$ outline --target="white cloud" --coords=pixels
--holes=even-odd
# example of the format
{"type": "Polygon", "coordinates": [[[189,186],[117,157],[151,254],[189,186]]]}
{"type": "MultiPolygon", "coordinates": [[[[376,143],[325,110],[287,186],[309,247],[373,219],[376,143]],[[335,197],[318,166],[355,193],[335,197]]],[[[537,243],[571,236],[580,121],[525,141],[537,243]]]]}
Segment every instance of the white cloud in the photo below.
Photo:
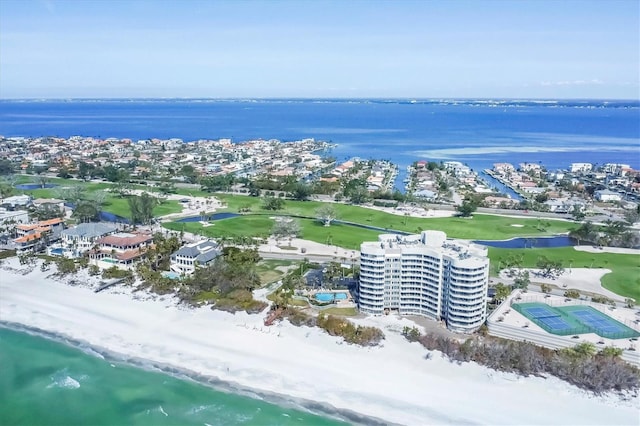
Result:
{"type": "Polygon", "coordinates": [[[545,87],[552,86],[574,86],[597,85],[602,85],[605,83],[601,80],[597,79],[593,79],[589,80],[574,80],[552,81],[546,81],[540,82],[540,85],[545,87]]]}

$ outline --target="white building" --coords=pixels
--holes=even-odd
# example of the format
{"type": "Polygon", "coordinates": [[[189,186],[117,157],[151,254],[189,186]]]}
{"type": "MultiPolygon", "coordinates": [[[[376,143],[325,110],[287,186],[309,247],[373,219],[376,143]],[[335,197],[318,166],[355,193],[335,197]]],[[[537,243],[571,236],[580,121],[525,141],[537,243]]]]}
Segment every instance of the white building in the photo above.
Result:
{"type": "Polygon", "coordinates": [[[219,246],[214,242],[209,240],[206,240],[186,245],[182,247],[171,255],[170,262],[170,267],[172,271],[182,274],[192,274],[195,270],[196,266],[203,267],[214,261],[217,256],[220,255],[220,251],[219,246]]]}
{"type": "Polygon", "coordinates": [[[620,201],[623,199],[619,193],[606,189],[602,190],[599,190],[594,192],[594,196],[596,200],[603,202],[607,202],[620,201]]]}
{"type": "Polygon", "coordinates": [[[586,173],[591,171],[593,167],[591,163],[571,163],[570,170],[573,173],[586,173]]]}
{"type": "Polygon", "coordinates": [[[418,235],[403,236],[391,234],[380,235],[378,242],[366,242],[361,245],[360,280],[358,290],[358,304],[360,311],[377,316],[393,310],[403,315],[422,315],[438,320],[444,320],[450,329],[463,332],[472,332],[483,324],[486,318],[486,298],[488,286],[489,264],[486,248],[475,244],[446,240],[446,234],[440,231],[425,231],[418,235]]]}
{"type": "Polygon", "coordinates": [[[14,209],[17,207],[25,207],[31,204],[31,197],[27,195],[17,195],[15,196],[7,197],[1,200],[0,204],[10,207],[14,209]]]}
{"type": "Polygon", "coordinates": [[[28,223],[29,219],[28,212],[24,210],[15,210],[13,211],[0,208],[0,227],[5,227],[10,226],[13,230],[14,225],[22,223],[28,223]]]}

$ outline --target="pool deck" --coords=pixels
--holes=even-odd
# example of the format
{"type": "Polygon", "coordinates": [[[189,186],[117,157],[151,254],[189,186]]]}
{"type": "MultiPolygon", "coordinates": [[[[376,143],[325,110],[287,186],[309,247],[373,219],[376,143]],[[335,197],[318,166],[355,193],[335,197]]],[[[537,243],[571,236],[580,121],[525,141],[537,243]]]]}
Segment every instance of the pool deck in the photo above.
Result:
{"type": "Polygon", "coordinates": [[[531,291],[522,294],[520,290],[514,290],[511,294],[488,318],[489,334],[509,339],[534,342],[539,345],[555,349],[574,346],[579,343],[589,342],[594,344],[599,348],[610,346],[625,349],[623,358],[640,366],[640,341],[626,338],[618,339],[611,339],[602,337],[594,333],[579,334],[577,339],[572,336],[559,336],[546,331],[518,312],[512,307],[510,303],[529,303],[534,302],[548,304],[554,307],[581,305],[590,306],[632,329],[640,332],[640,310],[618,307],[612,310],[609,306],[581,300],[571,299],[567,301],[564,297],[549,295],[545,298],[545,294],[531,291]],[[636,351],[629,351],[633,347],[636,351]],[[521,300],[516,300],[519,296],[521,300]]]}

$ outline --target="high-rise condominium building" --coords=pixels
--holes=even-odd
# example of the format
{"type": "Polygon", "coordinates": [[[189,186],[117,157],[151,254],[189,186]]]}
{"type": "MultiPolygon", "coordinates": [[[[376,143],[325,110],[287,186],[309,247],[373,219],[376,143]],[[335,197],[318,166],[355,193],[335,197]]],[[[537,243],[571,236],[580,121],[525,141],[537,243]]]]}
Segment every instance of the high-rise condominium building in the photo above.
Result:
{"type": "Polygon", "coordinates": [[[396,311],[403,315],[420,315],[445,321],[449,329],[462,332],[472,332],[485,322],[486,314],[486,298],[488,285],[489,261],[486,247],[466,242],[447,240],[444,231],[425,231],[420,234],[404,236],[389,234],[380,235],[378,242],[365,242],[361,245],[360,260],[360,279],[358,289],[358,305],[361,312],[376,315],[380,315],[390,311],[396,311]]]}

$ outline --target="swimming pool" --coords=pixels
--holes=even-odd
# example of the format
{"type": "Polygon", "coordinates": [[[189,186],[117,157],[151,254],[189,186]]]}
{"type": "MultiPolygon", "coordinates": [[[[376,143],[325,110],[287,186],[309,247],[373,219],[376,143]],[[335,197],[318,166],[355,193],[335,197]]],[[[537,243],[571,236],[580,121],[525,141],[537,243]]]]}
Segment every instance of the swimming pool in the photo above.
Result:
{"type": "Polygon", "coordinates": [[[168,278],[172,280],[180,279],[181,275],[173,271],[166,271],[161,273],[162,276],[168,278]]]}
{"type": "Polygon", "coordinates": [[[61,248],[52,248],[51,250],[50,248],[50,253],[54,255],[59,255],[59,256],[63,255],[63,251],[65,251],[61,248]]]}
{"type": "Polygon", "coordinates": [[[319,292],[321,293],[316,293],[314,296],[317,301],[322,302],[331,302],[335,300],[345,300],[349,297],[348,296],[346,292],[319,292]]]}

